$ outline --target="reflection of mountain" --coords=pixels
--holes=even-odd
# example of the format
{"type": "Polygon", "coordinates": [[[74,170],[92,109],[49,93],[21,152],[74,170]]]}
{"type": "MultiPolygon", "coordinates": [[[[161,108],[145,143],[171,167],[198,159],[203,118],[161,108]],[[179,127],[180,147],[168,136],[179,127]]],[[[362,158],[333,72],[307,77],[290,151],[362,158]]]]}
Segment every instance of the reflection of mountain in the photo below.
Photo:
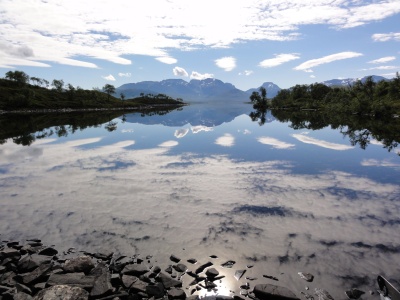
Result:
{"type": "Polygon", "coordinates": [[[231,104],[224,102],[226,103],[212,104],[194,104],[182,107],[182,108],[171,112],[165,115],[156,115],[149,117],[143,117],[139,114],[129,114],[125,115],[125,121],[130,123],[153,124],[160,124],[173,127],[179,127],[188,124],[195,126],[199,125],[211,127],[221,125],[221,124],[230,122],[240,115],[247,114],[252,110],[252,106],[249,104],[244,104],[236,103],[231,104]]]}

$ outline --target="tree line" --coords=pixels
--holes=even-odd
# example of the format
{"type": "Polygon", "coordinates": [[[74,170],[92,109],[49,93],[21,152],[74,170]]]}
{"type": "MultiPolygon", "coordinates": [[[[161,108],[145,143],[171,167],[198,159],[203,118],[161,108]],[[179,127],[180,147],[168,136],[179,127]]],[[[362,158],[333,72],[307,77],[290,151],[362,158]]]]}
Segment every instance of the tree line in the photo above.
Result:
{"type": "Polygon", "coordinates": [[[349,113],[363,115],[372,115],[377,117],[384,116],[388,116],[400,113],[400,76],[398,72],[393,80],[375,82],[372,77],[368,77],[364,80],[358,80],[353,84],[351,84],[346,87],[330,87],[320,83],[316,83],[309,85],[296,85],[288,89],[281,89],[276,96],[267,100],[266,90],[262,87],[259,92],[253,92],[249,99],[253,104],[254,109],[258,110],[273,109],[312,110],[321,110],[342,113],[349,113]]]}

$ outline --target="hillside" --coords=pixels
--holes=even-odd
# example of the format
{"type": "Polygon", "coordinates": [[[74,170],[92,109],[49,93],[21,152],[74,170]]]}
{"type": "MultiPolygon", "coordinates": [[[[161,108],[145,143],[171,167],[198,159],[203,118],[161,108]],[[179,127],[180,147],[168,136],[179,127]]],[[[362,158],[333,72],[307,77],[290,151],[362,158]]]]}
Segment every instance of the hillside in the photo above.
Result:
{"type": "Polygon", "coordinates": [[[144,105],[160,105],[181,106],[183,103],[165,95],[145,96],[133,99],[128,99],[124,101],[113,96],[97,90],[86,90],[79,88],[75,88],[69,85],[67,89],[51,89],[27,83],[23,83],[6,79],[0,79],[0,110],[6,111],[19,110],[34,110],[57,109],[121,109],[129,109],[141,107],[144,105]]]}

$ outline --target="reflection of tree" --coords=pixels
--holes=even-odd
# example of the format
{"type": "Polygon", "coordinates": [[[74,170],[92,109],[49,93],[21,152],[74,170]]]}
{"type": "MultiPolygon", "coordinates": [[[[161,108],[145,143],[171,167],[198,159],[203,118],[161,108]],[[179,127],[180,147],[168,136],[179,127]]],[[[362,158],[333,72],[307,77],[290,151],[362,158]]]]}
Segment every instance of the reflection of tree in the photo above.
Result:
{"type": "Polygon", "coordinates": [[[359,145],[361,149],[366,149],[373,139],[379,142],[389,151],[393,151],[397,147],[400,140],[400,118],[386,118],[382,119],[348,114],[334,114],[322,113],[314,111],[300,111],[278,110],[273,110],[272,113],[275,118],[282,122],[290,122],[290,127],[294,129],[303,129],[318,130],[329,126],[333,129],[339,129],[342,134],[349,139],[352,146],[359,145]]]}
{"type": "Polygon", "coordinates": [[[109,122],[107,122],[109,123],[105,125],[106,130],[109,132],[115,131],[117,128],[117,124],[119,123],[111,121],[109,122]]]}
{"type": "Polygon", "coordinates": [[[258,109],[250,113],[250,115],[249,115],[252,121],[254,122],[258,121],[258,123],[260,126],[264,125],[266,121],[266,117],[267,109],[261,109],[263,110],[258,109]]]}

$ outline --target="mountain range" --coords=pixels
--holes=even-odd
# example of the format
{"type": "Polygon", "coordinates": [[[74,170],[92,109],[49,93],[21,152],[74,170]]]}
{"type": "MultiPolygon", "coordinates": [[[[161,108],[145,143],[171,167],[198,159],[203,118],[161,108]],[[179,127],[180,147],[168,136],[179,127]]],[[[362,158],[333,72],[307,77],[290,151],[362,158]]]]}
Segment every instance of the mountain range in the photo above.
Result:
{"type": "MultiPolygon", "coordinates": [[[[258,91],[260,87],[263,87],[267,90],[267,98],[274,98],[281,89],[281,88],[273,82],[264,82],[259,88],[254,88],[244,91],[238,89],[230,83],[225,83],[218,79],[211,78],[200,80],[193,79],[188,82],[181,79],[170,79],[159,81],[145,81],[134,83],[128,83],[116,88],[116,95],[124,94],[126,98],[132,98],[140,96],[140,94],[165,94],[174,98],[181,98],[186,102],[214,102],[218,101],[241,102],[246,102],[253,91],[258,91]]],[[[349,78],[347,79],[334,79],[322,82],[320,82],[328,86],[347,86],[352,84],[359,79],[349,78]]],[[[381,76],[372,75],[372,79],[376,82],[387,79],[381,76]]],[[[365,81],[368,76],[361,78],[361,81],[365,81]]]]}

